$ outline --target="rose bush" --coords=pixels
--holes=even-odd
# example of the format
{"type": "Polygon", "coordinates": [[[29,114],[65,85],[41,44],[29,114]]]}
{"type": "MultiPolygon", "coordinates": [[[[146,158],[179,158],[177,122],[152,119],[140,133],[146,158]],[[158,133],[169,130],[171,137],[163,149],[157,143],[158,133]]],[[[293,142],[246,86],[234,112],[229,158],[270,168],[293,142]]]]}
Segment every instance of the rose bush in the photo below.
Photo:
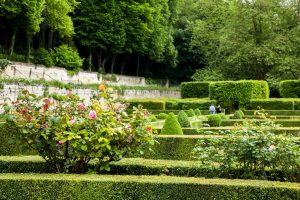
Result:
{"type": "Polygon", "coordinates": [[[275,134],[275,130],[279,127],[264,111],[259,111],[255,113],[258,114],[262,120],[252,119],[245,122],[242,126],[238,126],[235,130],[231,130],[226,137],[213,137],[199,140],[193,151],[195,157],[205,165],[215,167],[220,169],[229,176],[231,172],[229,171],[237,169],[241,172],[241,177],[245,177],[252,178],[259,175],[262,178],[266,178],[268,172],[280,172],[281,176],[281,179],[287,178],[289,180],[293,180],[293,174],[298,174],[300,170],[300,142],[298,138],[275,134]]]}
{"type": "Polygon", "coordinates": [[[109,170],[109,163],[123,158],[125,154],[138,151],[142,145],[154,144],[155,140],[155,135],[152,129],[149,125],[148,112],[140,107],[134,109],[133,113],[129,115],[125,112],[126,105],[117,101],[112,96],[112,90],[107,90],[106,85],[101,84],[99,93],[95,95],[88,105],[84,105],[84,103],[75,96],[69,93],[65,101],[53,101],[49,99],[44,99],[38,98],[24,90],[21,96],[16,102],[8,103],[4,105],[6,123],[10,126],[17,127],[18,132],[15,135],[15,141],[21,143],[34,150],[45,159],[56,172],[83,173],[87,171],[87,167],[90,160],[96,160],[100,170],[109,170]]]}

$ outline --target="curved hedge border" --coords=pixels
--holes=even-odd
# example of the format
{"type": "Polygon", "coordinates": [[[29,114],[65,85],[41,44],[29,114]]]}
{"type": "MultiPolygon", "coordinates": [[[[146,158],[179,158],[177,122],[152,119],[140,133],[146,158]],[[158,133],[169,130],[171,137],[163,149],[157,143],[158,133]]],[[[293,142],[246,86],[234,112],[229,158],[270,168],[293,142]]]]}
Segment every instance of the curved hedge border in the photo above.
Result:
{"type": "Polygon", "coordinates": [[[182,98],[204,98],[209,96],[209,86],[210,82],[182,82],[180,86],[181,90],[181,94],[182,98]]]}
{"type": "Polygon", "coordinates": [[[179,177],[157,176],[130,176],[78,175],[52,174],[46,176],[42,174],[0,174],[0,199],[79,199],[83,200],[88,199],[144,199],[150,200],[167,199],[203,199],[207,200],[214,199],[246,200],[259,199],[300,199],[300,184],[292,183],[285,183],[264,181],[242,180],[208,179],[179,177]]]}
{"type": "Polygon", "coordinates": [[[285,81],[281,81],[280,84],[279,88],[280,96],[286,98],[296,98],[300,97],[300,80],[287,80],[285,81]]]}

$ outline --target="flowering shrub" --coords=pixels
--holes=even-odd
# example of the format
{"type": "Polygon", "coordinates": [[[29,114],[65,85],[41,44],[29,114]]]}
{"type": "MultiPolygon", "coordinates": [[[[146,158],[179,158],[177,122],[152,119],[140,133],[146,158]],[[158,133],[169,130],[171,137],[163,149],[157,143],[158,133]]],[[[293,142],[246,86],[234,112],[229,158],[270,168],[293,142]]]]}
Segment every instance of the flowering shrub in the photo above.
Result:
{"type": "Polygon", "coordinates": [[[295,138],[282,135],[278,135],[274,134],[274,130],[278,127],[271,119],[267,118],[266,113],[259,111],[258,113],[265,121],[260,121],[255,119],[246,121],[244,125],[234,130],[226,137],[217,138],[215,137],[199,140],[196,147],[193,152],[195,157],[200,160],[203,164],[218,167],[228,172],[232,169],[239,169],[245,176],[254,176],[255,173],[259,171],[264,176],[267,171],[280,171],[284,177],[284,174],[299,173],[300,167],[300,141],[295,138]]]}
{"type": "Polygon", "coordinates": [[[112,90],[107,88],[103,83],[99,88],[100,92],[91,100],[89,105],[86,105],[72,94],[68,94],[66,101],[58,101],[54,102],[49,99],[39,99],[25,91],[23,92],[21,97],[18,101],[4,105],[6,120],[8,126],[17,127],[16,142],[20,142],[27,145],[30,149],[37,151],[49,164],[56,172],[60,172],[83,173],[87,171],[87,165],[91,159],[96,160],[99,164],[99,170],[109,170],[109,162],[119,160],[127,153],[137,151],[141,145],[155,143],[154,134],[151,127],[148,126],[148,112],[140,107],[136,108],[132,114],[128,116],[125,111],[126,105],[116,101],[112,97],[112,90]]]}

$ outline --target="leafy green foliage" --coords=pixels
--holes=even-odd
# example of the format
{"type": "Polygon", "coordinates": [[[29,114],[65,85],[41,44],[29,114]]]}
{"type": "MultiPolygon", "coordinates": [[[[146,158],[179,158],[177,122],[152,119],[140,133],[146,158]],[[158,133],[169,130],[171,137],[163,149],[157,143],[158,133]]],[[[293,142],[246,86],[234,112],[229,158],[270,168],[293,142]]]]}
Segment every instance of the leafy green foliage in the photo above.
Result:
{"type": "Polygon", "coordinates": [[[209,126],[213,127],[217,127],[221,125],[222,119],[222,117],[218,114],[211,114],[213,115],[209,115],[208,118],[208,122],[209,126]]]}
{"type": "Polygon", "coordinates": [[[196,70],[196,71],[191,78],[192,78],[193,81],[223,81],[224,79],[222,72],[220,70],[204,68],[205,69],[200,69],[196,70]]]}
{"type": "Polygon", "coordinates": [[[235,111],[233,118],[234,119],[243,119],[244,115],[243,111],[242,110],[239,110],[235,111]]]}
{"type": "Polygon", "coordinates": [[[5,70],[6,68],[10,63],[7,59],[0,59],[0,70],[1,72],[5,70]]]}
{"type": "Polygon", "coordinates": [[[177,116],[177,119],[179,123],[181,126],[182,127],[191,127],[191,125],[189,119],[187,115],[184,111],[180,111],[177,116]]]}
{"type": "Polygon", "coordinates": [[[288,81],[284,81],[280,82],[279,90],[280,92],[280,96],[286,98],[296,98],[300,97],[300,81],[298,80],[286,80],[288,81]]]}
{"type": "Polygon", "coordinates": [[[259,98],[262,99],[267,99],[269,96],[269,90],[267,82],[263,81],[255,81],[253,80],[247,81],[241,80],[243,81],[230,81],[214,82],[210,84],[210,89],[209,87],[210,95],[210,99],[215,99],[218,103],[222,104],[224,108],[231,110],[235,108],[241,107],[245,107],[249,104],[251,99],[259,98]]]}
{"type": "Polygon", "coordinates": [[[161,135],[183,135],[183,132],[181,127],[178,121],[176,116],[172,113],[170,113],[166,119],[165,122],[161,131],[161,135]]]}
{"type": "Polygon", "coordinates": [[[204,98],[209,96],[209,86],[210,82],[182,82],[180,88],[181,86],[181,94],[182,98],[204,98]]]}
{"type": "Polygon", "coordinates": [[[52,67],[54,64],[53,59],[50,52],[49,52],[45,49],[43,48],[39,48],[41,49],[36,50],[34,54],[34,57],[33,62],[36,64],[41,64],[46,66],[47,67],[52,67]]]}
{"type": "Polygon", "coordinates": [[[166,109],[169,110],[179,110],[196,109],[207,110],[211,104],[215,104],[216,102],[215,100],[203,99],[196,99],[190,98],[192,99],[167,99],[166,102],[166,109]]]}
{"type": "Polygon", "coordinates": [[[82,65],[83,64],[83,60],[80,57],[76,49],[73,48],[66,45],[61,45],[61,46],[54,49],[53,56],[54,64],[59,67],[63,67],[67,69],[68,70],[74,71],[78,71],[82,65]]]}

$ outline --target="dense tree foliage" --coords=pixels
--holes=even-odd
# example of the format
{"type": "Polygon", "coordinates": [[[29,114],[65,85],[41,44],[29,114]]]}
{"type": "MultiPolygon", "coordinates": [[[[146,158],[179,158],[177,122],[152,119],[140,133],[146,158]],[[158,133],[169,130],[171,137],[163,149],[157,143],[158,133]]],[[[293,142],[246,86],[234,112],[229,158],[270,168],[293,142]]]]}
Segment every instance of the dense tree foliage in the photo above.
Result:
{"type": "Polygon", "coordinates": [[[185,80],[225,80],[248,79],[267,79],[274,86],[281,79],[297,79],[300,74],[300,25],[300,0],[171,0],[41,0],[0,0],[0,51],[9,55],[16,53],[26,55],[28,61],[31,57],[32,49],[44,48],[50,51],[56,47],[66,44],[77,48],[84,61],[85,69],[104,72],[160,77],[168,77],[179,82],[185,80]]]}

